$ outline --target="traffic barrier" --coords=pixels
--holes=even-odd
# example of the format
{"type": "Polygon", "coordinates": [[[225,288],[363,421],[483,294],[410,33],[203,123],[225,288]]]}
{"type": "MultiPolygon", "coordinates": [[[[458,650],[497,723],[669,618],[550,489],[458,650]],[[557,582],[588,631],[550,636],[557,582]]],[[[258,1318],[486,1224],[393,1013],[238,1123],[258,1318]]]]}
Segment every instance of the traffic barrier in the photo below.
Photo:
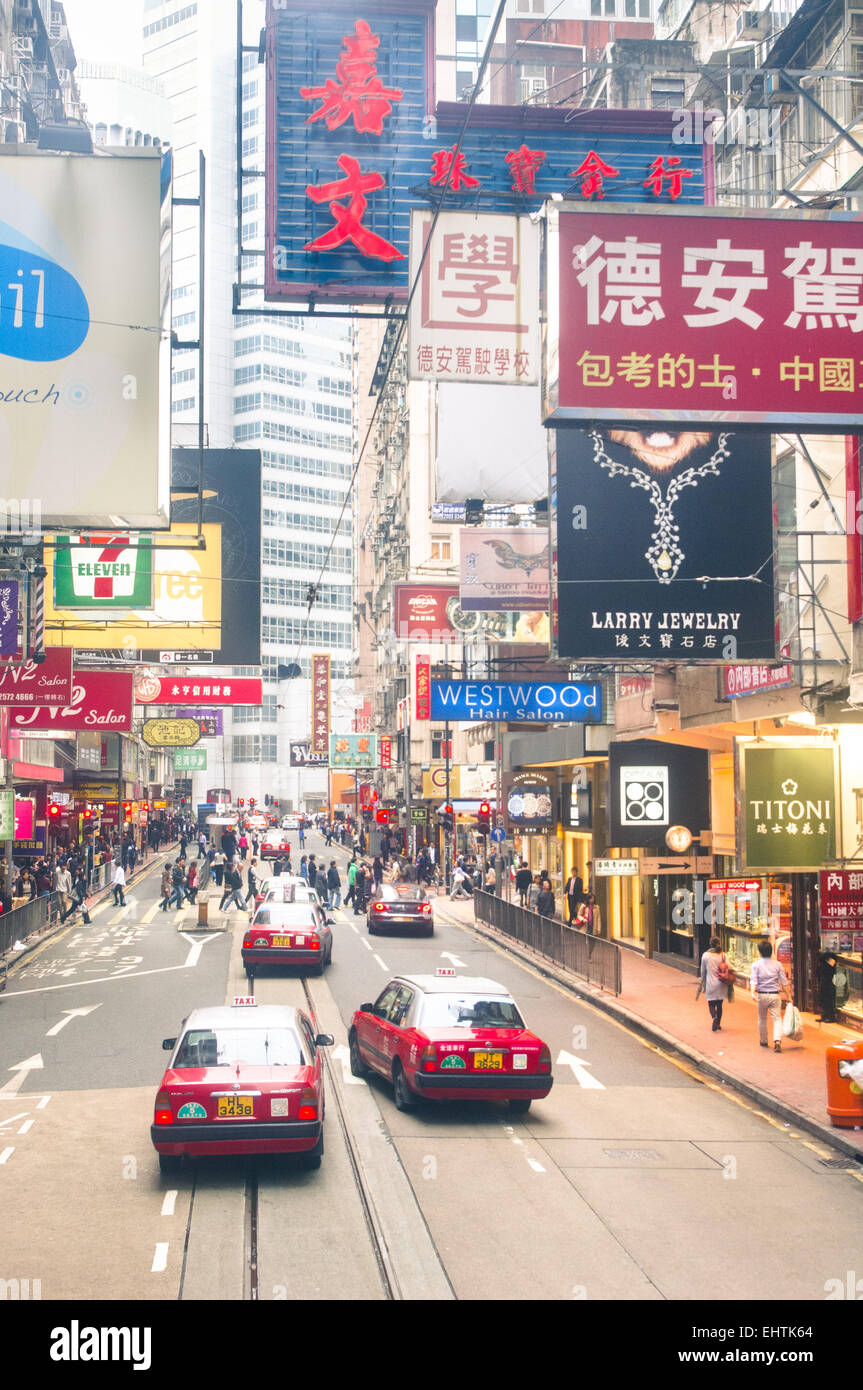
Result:
{"type": "Polygon", "coordinates": [[[589,982],[599,985],[603,989],[619,996],[622,986],[622,950],[616,944],[571,927],[564,923],[541,915],[477,888],[473,894],[475,913],[477,918],[589,982]]]}

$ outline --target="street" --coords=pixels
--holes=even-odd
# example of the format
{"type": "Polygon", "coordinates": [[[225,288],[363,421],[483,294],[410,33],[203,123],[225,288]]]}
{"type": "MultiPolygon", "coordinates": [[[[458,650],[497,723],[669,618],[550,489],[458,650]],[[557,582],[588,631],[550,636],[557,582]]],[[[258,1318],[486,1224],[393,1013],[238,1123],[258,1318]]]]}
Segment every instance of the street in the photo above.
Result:
{"type": "MultiPolygon", "coordinates": [[[[825,1167],[823,1148],[707,1082],[454,920],[444,897],[436,900],[433,938],[368,936],[365,917],[335,911],[333,962],[320,980],[262,970],[255,983],[258,1001],[312,1007],[319,1027],[336,1036],[329,1054],[324,1159],[318,1172],[301,1171],[289,1158],[205,1159],[163,1179],[148,1136],[154,1097],[165,1064],[161,1044],[194,1006],[225,1003],[246,989],[239,950],[244,913],[210,914],[214,929],[195,930],[196,911],[158,912],[158,865],[129,890],[126,908],[97,906],[90,928],[71,922],[19,965],[0,1000],[0,1178],[5,1212],[2,1279],[39,1280],[42,1300],[377,1300],[406,1298],[508,1300],[824,1300],[826,1284],[858,1266],[863,1184],[843,1167],[825,1167]],[[389,1085],[349,1075],[346,1026],[359,1003],[376,998],[393,973],[432,973],[441,965],[503,983],[552,1052],[555,1087],[523,1117],[511,1116],[504,1104],[422,1104],[407,1114],[396,1111],[389,1085]]],[[[322,864],[337,859],[345,886],[347,854],[310,834],[306,843],[322,864]]]]}

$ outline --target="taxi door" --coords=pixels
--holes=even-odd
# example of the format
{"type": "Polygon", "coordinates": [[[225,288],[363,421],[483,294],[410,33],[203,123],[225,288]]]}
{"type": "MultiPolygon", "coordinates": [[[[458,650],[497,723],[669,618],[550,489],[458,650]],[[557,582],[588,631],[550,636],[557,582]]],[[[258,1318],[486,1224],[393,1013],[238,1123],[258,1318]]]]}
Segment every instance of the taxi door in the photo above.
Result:
{"type": "Polygon", "coordinates": [[[374,1004],[374,1014],[362,1014],[357,1031],[360,1052],[369,1065],[389,1076],[390,1066],[385,1049],[385,1036],[384,1029],[390,1026],[388,1020],[390,1011],[396,1000],[400,986],[394,982],[387,986],[374,1004]]]}
{"type": "Polygon", "coordinates": [[[390,1007],[389,1014],[382,1024],[382,1049],[388,1061],[390,1070],[393,1059],[400,1054],[403,1035],[403,1029],[415,992],[406,986],[402,985],[390,1007]]]}

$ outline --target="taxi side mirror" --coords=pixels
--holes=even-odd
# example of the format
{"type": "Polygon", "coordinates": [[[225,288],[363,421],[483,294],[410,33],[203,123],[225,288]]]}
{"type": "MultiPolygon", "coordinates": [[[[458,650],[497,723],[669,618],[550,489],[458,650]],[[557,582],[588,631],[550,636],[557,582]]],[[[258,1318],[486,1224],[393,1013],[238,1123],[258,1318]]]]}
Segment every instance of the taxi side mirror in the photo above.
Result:
{"type": "Polygon", "coordinates": [[[318,1033],[315,1038],[315,1044],[319,1047],[324,1047],[333,1046],[335,1041],[333,1035],[325,1033],[318,1033]]]}
{"type": "Polygon", "coordinates": [[[178,1038],[167,1038],[162,1041],[162,1049],[166,1051],[172,1050],[176,1044],[178,1038]]]}
{"type": "Polygon", "coordinates": [[[374,1015],[375,1013],[375,1005],[372,1003],[362,1003],[358,1011],[374,1015]]]}
{"type": "Polygon", "coordinates": [[[335,924],[335,919],[328,917],[326,920],[326,924],[330,926],[335,924]]]}

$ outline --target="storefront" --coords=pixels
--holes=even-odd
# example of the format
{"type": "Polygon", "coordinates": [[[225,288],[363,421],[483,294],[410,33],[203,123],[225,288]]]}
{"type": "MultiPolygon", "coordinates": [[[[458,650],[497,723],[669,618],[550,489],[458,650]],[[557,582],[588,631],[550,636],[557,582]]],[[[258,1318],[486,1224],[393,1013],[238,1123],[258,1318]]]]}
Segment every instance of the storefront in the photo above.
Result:
{"type": "Polygon", "coordinates": [[[770,942],[773,953],[782,964],[794,987],[793,915],[794,876],[776,874],[765,876],[707,880],[704,916],[711,935],[718,936],[721,946],[740,983],[748,986],[751,966],[759,957],[759,944],[766,940],[770,942]]]}
{"type": "Polygon", "coordinates": [[[820,875],[820,956],[825,959],[832,956],[835,960],[832,978],[834,1004],[840,1020],[856,1028],[863,1028],[863,866],[856,869],[845,868],[822,871],[820,875]]]}

